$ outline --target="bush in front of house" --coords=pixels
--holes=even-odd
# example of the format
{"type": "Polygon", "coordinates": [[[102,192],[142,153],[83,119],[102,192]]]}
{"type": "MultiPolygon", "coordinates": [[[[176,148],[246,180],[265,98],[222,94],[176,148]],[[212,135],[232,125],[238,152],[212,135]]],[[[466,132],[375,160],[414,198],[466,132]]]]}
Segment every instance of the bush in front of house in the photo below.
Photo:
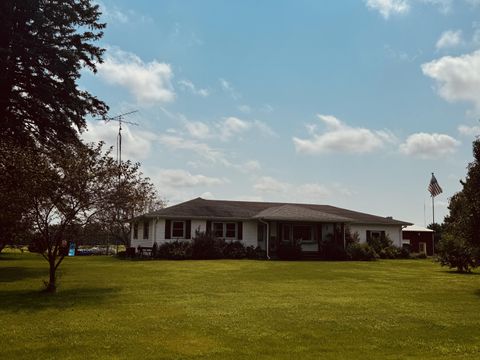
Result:
{"type": "Polygon", "coordinates": [[[210,233],[196,231],[194,238],[192,240],[192,259],[221,259],[223,256],[223,252],[225,245],[225,240],[216,238],[210,233]]]}
{"type": "Polygon", "coordinates": [[[188,241],[180,241],[176,241],[168,242],[164,243],[159,246],[156,254],[156,258],[174,260],[184,260],[191,259],[193,251],[192,243],[188,241]]]}
{"type": "Polygon", "coordinates": [[[296,242],[294,243],[280,243],[277,250],[277,256],[282,260],[300,260],[302,256],[302,253],[301,244],[296,242]]]}
{"type": "Polygon", "coordinates": [[[365,243],[360,244],[359,242],[353,242],[348,244],[346,250],[346,255],[348,260],[357,261],[372,261],[377,259],[378,255],[375,251],[369,244],[365,243]]]}
{"type": "Polygon", "coordinates": [[[341,244],[337,243],[334,238],[330,233],[325,240],[321,243],[321,247],[320,251],[325,259],[326,260],[346,260],[347,256],[346,251],[343,245],[343,240],[341,244]]]}
{"type": "Polygon", "coordinates": [[[465,240],[446,233],[442,238],[437,247],[437,253],[436,260],[443,266],[447,266],[450,268],[456,268],[459,273],[471,272],[475,268],[480,265],[480,255],[478,249],[474,248],[465,240]]]}
{"type": "Polygon", "coordinates": [[[228,259],[241,259],[246,258],[247,254],[247,252],[245,246],[239,241],[232,241],[230,242],[225,242],[223,245],[223,258],[228,259]]]}
{"type": "Polygon", "coordinates": [[[245,248],[246,252],[246,258],[248,259],[257,260],[261,260],[266,259],[266,251],[262,249],[258,246],[256,247],[252,246],[248,246],[245,248]]]}

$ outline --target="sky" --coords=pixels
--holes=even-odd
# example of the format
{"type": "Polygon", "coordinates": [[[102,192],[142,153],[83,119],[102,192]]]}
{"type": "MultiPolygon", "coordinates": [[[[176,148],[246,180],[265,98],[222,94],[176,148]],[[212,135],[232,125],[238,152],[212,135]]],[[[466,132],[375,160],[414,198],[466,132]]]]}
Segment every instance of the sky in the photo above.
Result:
{"type": "MultiPolygon", "coordinates": [[[[427,188],[433,171],[444,192],[435,199],[435,220],[440,222],[448,212],[448,199],[462,188],[459,181],[465,177],[467,164],[472,160],[472,143],[480,129],[480,0],[383,0],[307,1],[303,0],[227,1],[123,1],[103,0],[99,3],[107,28],[99,45],[106,49],[103,63],[98,64],[98,73],[83,72],[79,85],[107,103],[113,116],[134,110],[139,111],[124,118],[139,125],[124,124],[122,158],[142,163],[143,173],[151,178],[161,195],[171,205],[194,198],[313,203],[332,205],[425,225],[432,222],[431,200],[427,188]]],[[[115,146],[119,124],[88,118],[88,129],[82,135],[86,141],[102,141],[115,146]]]]}

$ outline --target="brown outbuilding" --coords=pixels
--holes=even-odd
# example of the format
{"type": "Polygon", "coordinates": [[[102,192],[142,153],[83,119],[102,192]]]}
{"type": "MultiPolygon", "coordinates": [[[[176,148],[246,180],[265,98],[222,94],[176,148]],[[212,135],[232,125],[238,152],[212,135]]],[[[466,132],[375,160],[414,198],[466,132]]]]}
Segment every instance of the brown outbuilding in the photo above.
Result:
{"type": "Polygon", "coordinates": [[[435,253],[434,236],[434,231],[430,229],[423,227],[415,225],[407,226],[402,230],[402,243],[404,247],[409,247],[411,252],[425,253],[426,255],[431,256],[435,253]]]}

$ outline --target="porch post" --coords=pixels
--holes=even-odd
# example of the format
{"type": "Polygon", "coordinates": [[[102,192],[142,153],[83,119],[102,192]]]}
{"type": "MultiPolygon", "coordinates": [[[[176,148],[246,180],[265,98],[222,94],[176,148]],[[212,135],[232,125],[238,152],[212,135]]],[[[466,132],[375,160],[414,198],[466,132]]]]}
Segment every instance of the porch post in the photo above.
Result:
{"type": "Polygon", "coordinates": [[[346,250],[346,238],[345,225],[346,224],[342,223],[343,237],[344,250],[345,248],[346,250]]]}

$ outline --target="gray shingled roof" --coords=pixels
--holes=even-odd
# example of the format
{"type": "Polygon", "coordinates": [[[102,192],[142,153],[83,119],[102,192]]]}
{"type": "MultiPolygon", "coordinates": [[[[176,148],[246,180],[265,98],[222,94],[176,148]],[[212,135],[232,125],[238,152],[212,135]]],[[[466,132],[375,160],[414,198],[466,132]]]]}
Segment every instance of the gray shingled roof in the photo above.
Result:
{"type": "Polygon", "coordinates": [[[203,219],[210,219],[214,220],[227,219],[243,220],[254,219],[304,221],[327,222],[337,222],[371,224],[394,225],[410,225],[411,223],[390,218],[373,215],[340,208],[327,205],[303,204],[297,204],[266,202],[234,201],[220,200],[208,200],[200,198],[196,198],[164,209],[143,215],[142,217],[180,218],[203,219]]]}

